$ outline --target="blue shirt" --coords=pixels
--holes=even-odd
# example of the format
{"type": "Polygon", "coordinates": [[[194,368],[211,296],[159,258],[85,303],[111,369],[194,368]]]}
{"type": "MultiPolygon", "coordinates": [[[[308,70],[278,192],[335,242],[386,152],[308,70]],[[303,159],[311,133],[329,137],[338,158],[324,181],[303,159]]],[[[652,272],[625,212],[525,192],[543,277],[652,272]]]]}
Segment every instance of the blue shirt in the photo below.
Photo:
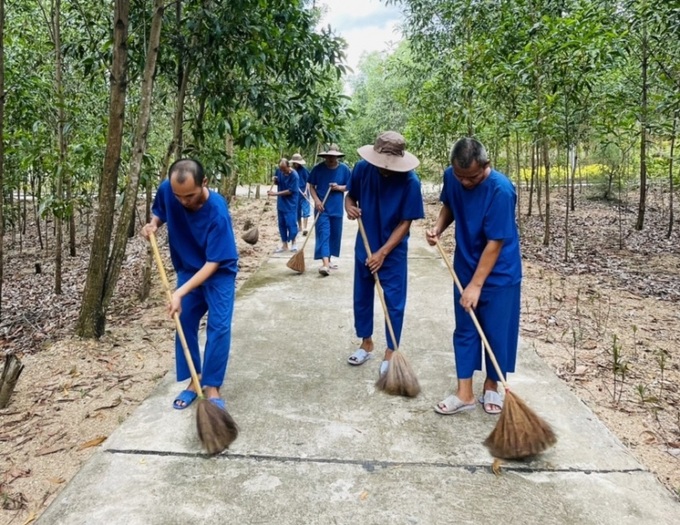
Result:
{"type": "Polygon", "coordinates": [[[299,193],[299,177],[297,171],[293,170],[287,175],[283,174],[280,170],[277,170],[277,190],[280,192],[288,190],[292,193],[289,195],[279,195],[277,199],[277,209],[282,212],[296,212],[299,193]]]}
{"type": "MultiPolygon", "coordinates": [[[[333,169],[328,168],[324,162],[316,165],[312,170],[309,177],[309,184],[314,185],[319,199],[323,200],[332,182],[342,186],[348,183],[351,173],[347,165],[339,163],[337,167],[333,169]]],[[[342,217],[344,214],[344,192],[336,191],[331,191],[325,204],[324,209],[324,213],[331,217],[342,217]]]]}
{"type": "Polygon", "coordinates": [[[451,209],[455,223],[455,239],[454,268],[464,287],[471,281],[488,240],[502,241],[503,245],[497,261],[485,282],[484,288],[489,288],[514,285],[520,282],[522,275],[519,236],[515,216],[515,211],[517,198],[514,186],[505,175],[492,169],[490,175],[478,185],[471,189],[465,189],[453,174],[452,168],[448,167],[443,174],[443,187],[440,197],[441,202],[451,209]]]}
{"type": "MultiPolygon", "coordinates": [[[[381,175],[377,168],[366,161],[361,159],[354,167],[347,189],[349,196],[357,202],[362,214],[362,219],[372,252],[384,245],[401,221],[421,219],[425,216],[420,182],[415,171],[395,174],[386,177],[381,175]]],[[[389,256],[407,257],[408,233],[389,256]]],[[[367,256],[362,238],[357,237],[355,252],[358,259],[364,261],[367,256]]]]}
{"type": "Polygon", "coordinates": [[[209,190],[209,196],[205,203],[196,211],[188,211],[173,194],[170,182],[166,179],[158,188],[152,208],[153,214],[167,225],[171,258],[176,272],[196,273],[207,262],[219,263],[219,272],[236,274],[238,270],[238,255],[234,233],[226,200],[218,193],[209,190]]]}
{"type": "Polygon", "coordinates": [[[310,173],[304,166],[300,165],[300,168],[296,170],[298,174],[299,178],[299,187],[302,192],[304,192],[309,179],[310,173]]]}

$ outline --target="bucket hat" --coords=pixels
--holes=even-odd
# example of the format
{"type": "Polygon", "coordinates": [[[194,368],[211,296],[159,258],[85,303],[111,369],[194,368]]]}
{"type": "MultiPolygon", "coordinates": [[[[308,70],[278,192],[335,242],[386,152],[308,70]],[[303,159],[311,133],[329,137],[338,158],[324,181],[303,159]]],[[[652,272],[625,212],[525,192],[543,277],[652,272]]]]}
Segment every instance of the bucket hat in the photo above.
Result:
{"type": "Polygon", "coordinates": [[[332,144],[326,149],[328,150],[318,153],[318,156],[322,157],[329,156],[342,157],[346,155],[340,151],[338,145],[336,144],[332,144]]]}
{"type": "Polygon", "coordinates": [[[407,172],[416,168],[421,163],[414,155],[406,151],[406,145],[404,137],[399,133],[392,131],[388,131],[380,134],[376,139],[374,144],[362,146],[357,150],[360,156],[374,166],[397,172],[407,172]]]}

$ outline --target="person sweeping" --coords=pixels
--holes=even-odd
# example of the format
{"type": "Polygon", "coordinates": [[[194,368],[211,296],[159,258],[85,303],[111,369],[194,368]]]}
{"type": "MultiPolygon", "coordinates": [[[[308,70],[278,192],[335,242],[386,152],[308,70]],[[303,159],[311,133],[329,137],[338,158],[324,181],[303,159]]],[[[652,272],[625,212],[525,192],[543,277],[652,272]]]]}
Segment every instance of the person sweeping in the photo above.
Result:
{"type": "MultiPolygon", "coordinates": [[[[350,220],[361,219],[361,227],[355,243],[354,304],[354,323],[356,334],[361,340],[360,346],[348,357],[348,364],[356,366],[361,365],[373,357],[374,346],[373,335],[373,313],[376,284],[381,287],[391,328],[386,328],[387,344],[379,370],[381,379],[387,374],[401,335],[407,294],[407,263],[408,241],[412,221],[424,218],[424,210],[420,182],[414,170],[419,164],[419,160],[407,151],[404,137],[397,132],[387,131],[377,137],[374,144],[363,146],[357,150],[362,159],[355,165],[348,183],[344,207],[350,220]],[[368,249],[361,236],[365,232],[368,249]]],[[[409,373],[406,382],[416,382],[414,374],[409,373]]],[[[420,388],[405,389],[409,391],[415,395],[420,388]]]]}
{"type": "Polygon", "coordinates": [[[231,219],[225,199],[219,194],[208,189],[203,167],[196,159],[180,159],[169,168],[169,179],[160,183],[152,208],[152,220],[142,228],[141,234],[148,240],[163,224],[167,224],[171,259],[177,275],[177,287],[169,299],[168,312],[173,319],[177,313],[193,364],[200,377],[201,393],[190,379],[190,367],[185,357],[179,334],[176,338],[176,372],[178,381],[190,380],[188,385],[178,394],[172,405],[177,410],[186,409],[201,395],[220,410],[226,412],[226,406],[220,392],[225,377],[231,344],[231,328],[235,295],[235,281],[238,268],[238,256],[231,219]],[[198,338],[200,320],[208,312],[206,343],[203,364],[200,357],[198,338]]]}
{"type": "Polygon", "coordinates": [[[426,232],[426,241],[434,247],[446,229],[455,221],[455,248],[453,267],[462,284],[463,291],[453,288],[455,324],[453,343],[458,390],[433,407],[437,413],[445,415],[457,414],[476,409],[476,403],[472,381],[474,371],[482,369],[482,355],[485,355],[486,376],[479,401],[486,413],[496,415],[501,413],[504,399],[498,392],[498,382],[502,380],[482,345],[482,340],[469,312],[473,310],[495,354],[501,372],[504,377],[515,370],[519,334],[520,298],[522,271],[518,228],[515,221],[516,191],[507,176],[491,168],[485,147],[474,138],[462,138],[454,144],[450,156],[451,166],[444,171],[441,195],[442,208],[433,228],[426,232]]]}

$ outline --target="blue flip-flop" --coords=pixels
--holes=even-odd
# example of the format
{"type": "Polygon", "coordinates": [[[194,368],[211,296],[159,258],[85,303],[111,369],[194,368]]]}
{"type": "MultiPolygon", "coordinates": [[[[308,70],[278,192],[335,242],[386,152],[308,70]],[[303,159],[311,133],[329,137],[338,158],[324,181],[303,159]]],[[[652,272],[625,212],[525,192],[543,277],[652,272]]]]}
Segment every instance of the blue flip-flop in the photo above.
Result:
{"type": "Polygon", "coordinates": [[[225,403],[223,399],[218,397],[213,397],[215,398],[209,398],[208,400],[223,411],[226,411],[226,407],[225,403]]]}
{"type": "Polygon", "coordinates": [[[182,410],[188,407],[198,396],[196,392],[188,390],[182,390],[173,402],[173,408],[178,410],[182,410]],[[182,405],[177,403],[185,403],[182,405]]]}

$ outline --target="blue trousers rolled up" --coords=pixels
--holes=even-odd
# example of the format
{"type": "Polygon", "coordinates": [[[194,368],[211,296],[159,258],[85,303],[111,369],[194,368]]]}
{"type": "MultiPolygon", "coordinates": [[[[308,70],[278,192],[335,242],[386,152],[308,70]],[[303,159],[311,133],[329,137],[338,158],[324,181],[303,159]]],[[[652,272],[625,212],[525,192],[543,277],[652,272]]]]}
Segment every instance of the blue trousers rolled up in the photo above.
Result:
{"type": "Polygon", "coordinates": [[[343,216],[336,217],[334,216],[330,217],[325,213],[320,213],[317,218],[315,223],[316,233],[316,239],[314,255],[314,260],[319,260],[325,257],[339,257],[341,245],[343,225],[343,216]]]}

